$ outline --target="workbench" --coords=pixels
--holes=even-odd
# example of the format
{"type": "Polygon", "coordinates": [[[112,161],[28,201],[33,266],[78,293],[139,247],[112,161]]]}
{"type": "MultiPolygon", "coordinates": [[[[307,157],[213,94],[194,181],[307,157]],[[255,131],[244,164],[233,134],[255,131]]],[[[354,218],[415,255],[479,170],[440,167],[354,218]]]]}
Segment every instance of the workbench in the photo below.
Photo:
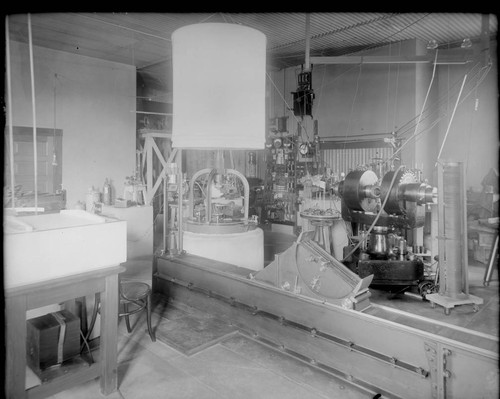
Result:
{"type": "MultiPolygon", "coordinates": [[[[117,340],[118,318],[118,274],[125,269],[121,266],[113,266],[58,278],[48,281],[41,282],[5,289],[6,345],[6,395],[7,399],[28,398],[39,398],[46,397],[93,379],[100,377],[100,387],[102,395],[107,395],[117,390],[117,340]],[[73,367],[67,372],[63,371],[51,381],[45,381],[40,385],[26,389],[26,312],[31,309],[95,294],[97,291],[101,295],[101,321],[99,354],[95,362],[91,364],[83,361],[80,367],[73,367]]],[[[64,364],[59,367],[64,369],[64,364]]]]}

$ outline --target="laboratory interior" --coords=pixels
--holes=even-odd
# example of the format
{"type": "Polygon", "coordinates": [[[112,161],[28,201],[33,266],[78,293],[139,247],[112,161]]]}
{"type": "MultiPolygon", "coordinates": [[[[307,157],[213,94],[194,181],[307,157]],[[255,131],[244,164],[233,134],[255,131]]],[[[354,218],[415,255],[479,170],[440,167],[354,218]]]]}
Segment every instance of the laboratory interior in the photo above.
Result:
{"type": "Polygon", "coordinates": [[[343,399],[376,398],[424,399],[497,398],[499,394],[499,303],[498,248],[499,155],[497,14],[482,12],[33,12],[4,14],[4,95],[3,294],[4,346],[3,394],[8,398],[211,399],[343,399]]]}

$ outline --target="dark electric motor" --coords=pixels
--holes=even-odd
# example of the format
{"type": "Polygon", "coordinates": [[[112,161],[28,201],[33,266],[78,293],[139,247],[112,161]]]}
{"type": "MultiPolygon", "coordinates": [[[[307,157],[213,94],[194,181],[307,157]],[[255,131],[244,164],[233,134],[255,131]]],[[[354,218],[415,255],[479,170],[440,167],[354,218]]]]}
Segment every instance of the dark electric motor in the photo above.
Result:
{"type": "Polygon", "coordinates": [[[341,197],[342,216],[344,220],[351,223],[354,243],[344,248],[344,264],[363,278],[373,273],[372,285],[386,287],[417,285],[424,279],[424,266],[422,260],[414,254],[415,229],[424,225],[425,219],[425,204],[435,202],[437,190],[425,183],[418,181],[416,172],[401,170],[387,172],[380,180],[372,170],[357,170],[349,173],[342,182],[333,188],[334,193],[341,197]]]}

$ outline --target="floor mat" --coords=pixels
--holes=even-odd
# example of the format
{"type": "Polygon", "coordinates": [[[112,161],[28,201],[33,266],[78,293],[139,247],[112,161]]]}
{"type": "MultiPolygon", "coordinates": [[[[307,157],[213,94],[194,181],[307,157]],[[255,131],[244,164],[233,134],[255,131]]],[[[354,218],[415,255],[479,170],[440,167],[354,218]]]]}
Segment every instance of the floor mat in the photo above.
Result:
{"type": "Polygon", "coordinates": [[[230,326],[227,322],[213,316],[199,311],[193,308],[177,306],[164,300],[160,300],[154,305],[153,316],[156,339],[178,350],[184,354],[190,356],[216,344],[238,333],[238,331],[234,326],[230,326]]]}

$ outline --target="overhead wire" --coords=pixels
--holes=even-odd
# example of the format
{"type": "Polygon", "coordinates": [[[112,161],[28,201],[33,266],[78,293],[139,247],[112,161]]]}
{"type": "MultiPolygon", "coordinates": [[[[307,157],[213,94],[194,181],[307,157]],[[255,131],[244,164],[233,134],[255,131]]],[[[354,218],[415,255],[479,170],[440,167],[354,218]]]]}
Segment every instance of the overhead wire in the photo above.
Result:
{"type": "Polygon", "coordinates": [[[355,102],[356,101],[359,87],[359,82],[361,74],[362,66],[362,64],[359,64],[359,69],[357,78],[356,83],[356,87],[353,99],[351,106],[351,109],[348,121],[348,124],[344,140],[344,151],[345,149],[345,141],[347,138],[351,125],[352,118],[355,102]]]}
{"type": "MultiPolygon", "coordinates": [[[[431,80],[429,84],[426,96],[423,103],[421,111],[418,118],[417,123],[415,127],[414,135],[415,135],[418,129],[423,112],[425,108],[430,91],[434,80],[436,67],[437,65],[436,61],[437,61],[438,52],[436,49],[433,71],[431,78],[431,80]]],[[[400,151],[399,147],[393,154],[393,155],[384,162],[382,163],[386,163],[389,161],[394,158],[394,156],[400,151]]]]}
{"type": "MultiPolygon", "coordinates": [[[[424,133],[428,131],[432,128],[444,118],[448,114],[445,112],[444,114],[436,118],[431,124],[431,125],[419,132],[414,132],[393,154],[389,159],[390,160],[394,158],[402,149],[414,139],[424,133]]],[[[474,88],[468,91],[462,98],[459,102],[459,105],[463,103],[471,93],[475,91],[476,89],[482,82],[485,78],[492,66],[488,66],[486,67],[482,67],[476,74],[480,74],[486,68],[486,72],[481,75],[479,79],[474,88]]],[[[432,109],[436,109],[439,107],[435,104],[433,104],[432,109]]],[[[424,121],[426,118],[424,116],[424,121]]]]}
{"type": "Polygon", "coordinates": [[[437,162],[438,163],[440,158],[449,133],[452,122],[454,118],[457,107],[458,107],[460,98],[467,78],[467,74],[465,74],[460,91],[457,97],[457,100],[454,107],[452,114],[449,121],[447,129],[438,154],[437,159],[435,166],[437,166],[437,162]]]}

